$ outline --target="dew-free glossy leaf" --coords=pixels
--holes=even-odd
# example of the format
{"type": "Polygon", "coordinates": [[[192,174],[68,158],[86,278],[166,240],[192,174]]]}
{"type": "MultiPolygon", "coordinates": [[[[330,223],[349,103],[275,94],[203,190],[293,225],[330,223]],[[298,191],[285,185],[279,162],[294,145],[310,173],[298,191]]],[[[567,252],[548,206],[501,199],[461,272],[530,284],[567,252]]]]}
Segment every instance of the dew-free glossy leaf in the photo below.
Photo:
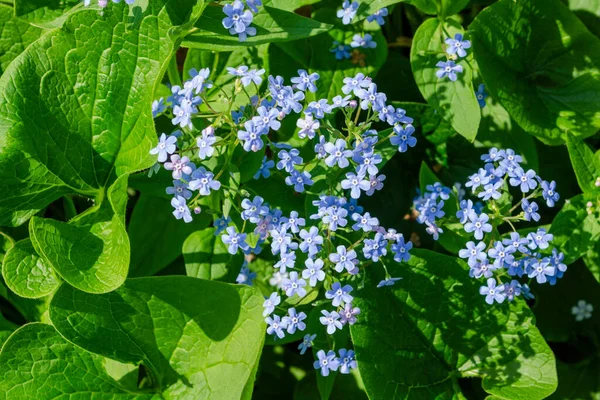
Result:
{"type": "Polygon", "coordinates": [[[583,140],[572,137],[572,135],[567,135],[566,141],[570,159],[581,190],[585,192],[598,191],[600,188],[595,185],[596,181],[600,178],[600,151],[594,153],[583,140]]]}
{"type": "Polygon", "coordinates": [[[50,294],[56,290],[60,284],[60,281],[52,268],[48,266],[44,260],[36,253],[34,248],[30,239],[25,239],[16,243],[6,254],[3,261],[2,271],[2,275],[8,287],[19,296],[29,298],[39,298],[50,294]]]}
{"type": "Polygon", "coordinates": [[[489,93],[505,107],[513,119],[526,131],[548,144],[560,144],[565,142],[567,132],[581,138],[587,137],[597,132],[600,125],[600,39],[593,35],[568,9],[560,0],[540,0],[524,1],[500,0],[480,13],[471,25],[474,54],[489,93]]]}
{"type": "Polygon", "coordinates": [[[468,266],[459,259],[423,250],[414,250],[409,265],[388,265],[391,275],[404,278],[391,287],[376,288],[377,282],[384,277],[382,268],[368,268],[364,289],[356,292],[355,305],[361,308],[360,319],[351,328],[359,369],[369,396],[371,400],[461,398],[458,377],[482,377],[482,388],[496,399],[543,399],[555,390],[557,382],[554,355],[533,324],[533,315],[524,302],[519,300],[510,304],[489,306],[478,292],[481,283],[468,275],[468,266]]]}
{"type": "Polygon", "coordinates": [[[255,27],[257,31],[256,36],[248,36],[246,41],[240,42],[237,35],[231,35],[227,29],[223,27],[222,20],[226,16],[220,6],[208,7],[196,24],[197,30],[186,37],[183,43],[185,47],[215,50],[231,50],[241,47],[254,46],[260,44],[295,40],[317,35],[329,30],[331,26],[312,19],[306,18],[292,12],[272,7],[264,4],[254,16],[251,26],[255,27]]]}
{"type": "Polygon", "coordinates": [[[190,18],[194,23],[204,3],[190,0],[151,0],[143,7],[137,7],[136,18],[129,16],[130,8],[123,2],[109,5],[101,14],[91,8],[73,12],[62,28],[51,31],[33,44],[12,63],[0,80],[0,220],[0,225],[19,225],[39,210],[65,193],[74,192],[90,196],[99,196],[114,177],[149,167],[156,161],[148,152],[156,141],[151,110],[154,88],[162,77],[178,40],[190,18]]]}
{"type": "Polygon", "coordinates": [[[97,399],[116,400],[140,400],[153,398],[152,394],[133,393],[126,390],[107,374],[104,365],[106,360],[68,342],[50,325],[35,323],[21,327],[6,341],[0,353],[0,398],[8,400],[47,400],[61,398],[97,399]]]}
{"type": "Polygon", "coordinates": [[[130,245],[124,223],[127,194],[127,176],[123,175],[110,188],[105,200],[73,219],[68,223],[56,220],[37,217],[32,218],[29,225],[30,237],[36,252],[41,256],[45,263],[53,268],[65,281],[81,290],[92,293],[104,293],[115,289],[121,285],[127,276],[130,259],[130,245]]]}
{"type": "Polygon", "coordinates": [[[87,350],[126,363],[141,363],[150,370],[155,380],[155,387],[161,390],[165,399],[177,397],[223,399],[239,398],[260,354],[264,335],[264,324],[262,314],[262,297],[255,288],[233,285],[181,276],[130,279],[116,291],[101,295],[90,295],[64,284],[55,294],[51,304],[50,317],[59,332],[70,341],[87,350]]]}
{"type": "Polygon", "coordinates": [[[222,241],[220,237],[215,235],[216,228],[207,228],[203,230],[195,232],[188,236],[183,244],[183,254],[186,266],[187,275],[193,277],[210,280],[216,280],[225,278],[233,272],[237,273],[243,261],[243,256],[239,253],[233,256],[228,252],[227,247],[222,241]]]}
{"type": "Polygon", "coordinates": [[[437,62],[446,60],[443,41],[448,35],[452,36],[456,33],[463,33],[462,27],[454,21],[441,22],[436,17],[425,21],[416,32],[411,49],[411,67],[420,90],[426,100],[457,132],[470,141],[475,139],[479,127],[481,116],[480,108],[477,102],[472,82],[472,69],[468,61],[470,54],[464,59],[460,59],[455,62],[463,67],[464,72],[458,74],[458,79],[454,82],[450,81],[447,77],[439,79],[436,75],[438,69],[437,62]]]}
{"type": "Polygon", "coordinates": [[[15,57],[16,58],[30,44],[39,38],[43,30],[30,24],[23,20],[14,16],[13,12],[13,8],[0,3],[0,74],[4,72],[15,57]]]}

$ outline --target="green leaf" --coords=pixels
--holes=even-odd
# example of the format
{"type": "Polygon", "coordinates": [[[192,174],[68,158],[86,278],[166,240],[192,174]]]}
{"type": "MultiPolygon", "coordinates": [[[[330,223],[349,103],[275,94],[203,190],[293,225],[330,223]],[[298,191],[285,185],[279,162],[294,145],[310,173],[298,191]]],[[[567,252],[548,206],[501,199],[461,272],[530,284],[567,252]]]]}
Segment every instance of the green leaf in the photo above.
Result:
{"type": "Polygon", "coordinates": [[[466,7],[470,0],[410,0],[410,2],[422,11],[428,14],[434,15],[437,14],[444,20],[444,17],[456,14],[466,7]]]}
{"type": "Polygon", "coordinates": [[[53,297],[49,316],[57,330],[69,341],[89,351],[124,363],[143,364],[153,379],[155,388],[161,390],[164,398],[195,398],[228,399],[239,398],[260,355],[265,329],[262,314],[263,298],[256,289],[247,286],[233,285],[181,276],[128,279],[116,292],[100,295],[93,295],[78,291],[64,284],[53,297]]]}
{"type": "Polygon", "coordinates": [[[23,20],[14,16],[12,8],[4,4],[0,4],[0,74],[4,73],[10,63],[20,54],[24,51],[27,46],[39,38],[43,30],[30,24],[23,20]]]}
{"type": "Polygon", "coordinates": [[[419,187],[422,194],[426,192],[426,185],[432,185],[438,182],[442,183],[439,178],[435,174],[424,161],[422,161],[419,172],[419,187]]]}
{"type": "Polygon", "coordinates": [[[584,141],[573,137],[572,135],[567,135],[566,140],[570,158],[581,190],[585,192],[597,191],[600,189],[596,185],[596,183],[600,177],[600,151],[594,152],[588,147],[584,141]]]}
{"type": "Polygon", "coordinates": [[[246,41],[240,42],[237,35],[231,35],[227,29],[223,27],[222,22],[225,15],[221,7],[217,6],[208,7],[196,24],[197,30],[186,37],[182,45],[186,47],[215,50],[231,50],[240,47],[254,46],[260,44],[296,40],[320,34],[331,29],[331,25],[325,24],[312,19],[306,18],[294,13],[269,6],[265,4],[254,17],[252,25],[257,31],[256,36],[248,36],[246,41]]]}
{"type": "Polygon", "coordinates": [[[314,4],[319,2],[322,0],[262,0],[263,5],[267,5],[279,9],[289,11],[293,11],[303,6],[314,4]]]}
{"type": "Polygon", "coordinates": [[[351,329],[359,369],[368,395],[371,400],[383,399],[387,400],[411,398],[463,398],[458,382],[459,377],[481,377],[483,389],[495,399],[543,399],[553,392],[557,385],[554,355],[533,324],[534,316],[522,300],[489,306],[478,292],[481,283],[469,277],[467,264],[458,259],[423,250],[414,250],[408,266],[393,264],[390,273],[404,278],[391,287],[376,288],[377,281],[384,278],[383,269],[368,268],[364,288],[356,293],[355,303],[361,310],[361,318],[351,329]]]}
{"type": "Polygon", "coordinates": [[[600,241],[597,241],[593,248],[589,249],[585,255],[583,256],[583,260],[585,264],[593,275],[597,282],[600,283],[600,241]]]}
{"type": "Polygon", "coordinates": [[[47,33],[13,61],[0,80],[0,158],[0,225],[19,225],[45,206],[66,193],[75,192],[89,196],[99,197],[114,177],[151,167],[156,159],[148,152],[157,141],[151,111],[154,89],[163,76],[170,58],[190,18],[194,22],[203,7],[203,3],[191,0],[149,0],[145,8],[137,7],[135,19],[129,15],[130,9],[126,4],[110,4],[100,15],[97,10],[85,9],[73,12],[62,27],[47,33]],[[177,12],[172,11],[177,4],[177,12]]]}
{"type": "Polygon", "coordinates": [[[35,251],[30,239],[25,239],[16,243],[5,255],[2,268],[2,274],[8,287],[19,296],[27,298],[39,298],[53,293],[60,286],[60,281],[52,268],[48,267],[35,251]]]}
{"type": "Polygon", "coordinates": [[[551,244],[565,254],[565,263],[570,264],[582,256],[595,245],[600,238],[600,220],[598,217],[598,205],[596,196],[589,194],[582,194],[568,200],[556,216],[553,221],[549,231],[554,237],[551,244]],[[586,204],[591,200],[593,208],[589,209],[586,204]]]}
{"type": "Polygon", "coordinates": [[[15,324],[5,319],[1,313],[0,316],[0,349],[1,349],[4,343],[12,333],[12,332],[18,328],[18,325],[15,324]]]}
{"type": "Polygon", "coordinates": [[[243,261],[243,256],[239,253],[233,256],[228,252],[227,247],[222,241],[220,237],[215,235],[216,228],[208,228],[201,231],[195,232],[188,236],[183,245],[183,254],[185,261],[187,275],[193,277],[210,280],[218,280],[227,277],[233,270],[237,273],[243,261]]]}
{"type": "Polygon", "coordinates": [[[32,25],[45,29],[56,28],[61,27],[68,15],[74,6],[79,6],[74,9],[81,7],[81,3],[77,0],[14,0],[14,15],[19,18],[28,22],[32,25]]]}
{"type": "Polygon", "coordinates": [[[65,281],[81,290],[92,293],[104,293],[115,289],[122,284],[127,276],[130,259],[130,246],[124,223],[127,198],[127,176],[123,175],[110,188],[106,199],[102,203],[91,208],[68,223],[46,218],[32,217],[29,227],[31,240],[36,251],[48,265],[52,267],[65,281]]]}
{"type": "MultiPolygon", "coordinates": [[[[19,315],[17,318],[22,317],[25,321],[32,322],[40,322],[49,323],[48,310],[49,302],[52,296],[48,296],[38,299],[32,299],[21,297],[5,287],[4,283],[0,282],[0,297],[2,297],[15,308],[19,315]]],[[[2,312],[6,313],[6,309],[2,312]]]]}
{"type": "Polygon", "coordinates": [[[454,21],[441,22],[436,17],[425,21],[416,32],[411,49],[411,64],[417,85],[427,102],[461,135],[472,142],[476,137],[481,117],[481,112],[477,101],[472,83],[472,70],[469,62],[470,56],[457,62],[465,71],[457,76],[457,81],[453,82],[447,78],[439,79],[436,75],[438,61],[446,61],[443,41],[448,35],[452,36],[456,33],[462,33],[462,27],[454,21]]]}
{"type": "Polygon", "coordinates": [[[480,13],[471,25],[474,54],[489,93],[500,102],[523,129],[548,144],[560,144],[565,142],[567,132],[584,139],[600,129],[600,104],[597,93],[600,89],[600,39],[590,33],[560,0],[536,0],[521,2],[509,0],[500,0],[480,13]]]}
{"type": "Polygon", "coordinates": [[[36,323],[23,326],[10,336],[2,348],[0,356],[0,390],[3,399],[28,400],[41,400],[59,398],[129,399],[139,400],[153,398],[151,394],[132,393],[124,389],[106,373],[104,358],[90,353],[68,342],[50,325],[36,323]]]}
{"type": "Polygon", "coordinates": [[[142,194],[133,210],[128,228],[131,247],[131,258],[129,276],[132,277],[153,275],[167,266],[178,258],[182,253],[182,246],[187,237],[194,232],[207,227],[212,220],[208,214],[204,213],[194,216],[194,220],[190,223],[184,223],[173,216],[170,200],[142,194]]]}

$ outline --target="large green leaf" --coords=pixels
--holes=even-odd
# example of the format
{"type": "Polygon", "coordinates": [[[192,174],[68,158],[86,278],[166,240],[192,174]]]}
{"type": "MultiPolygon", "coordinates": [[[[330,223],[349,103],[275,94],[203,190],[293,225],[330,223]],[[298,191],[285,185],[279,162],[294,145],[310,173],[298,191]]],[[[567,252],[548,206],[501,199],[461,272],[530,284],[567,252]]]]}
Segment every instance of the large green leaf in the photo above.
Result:
{"type": "Polygon", "coordinates": [[[472,142],[475,139],[480,122],[481,114],[472,83],[472,70],[468,60],[471,56],[456,62],[463,67],[464,73],[458,74],[458,78],[454,83],[447,78],[438,79],[436,72],[439,68],[435,65],[440,61],[445,61],[443,46],[443,40],[463,30],[455,21],[440,22],[436,17],[425,21],[416,32],[411,49],[411,64],[417,85],[427,102],[448,121],[457,132],[472,142]]]}
{"type": "Polygon", "coordinates": [[[39,38],[43,30],[37,27],[33,26],[19,18],[15,17],[13,13],[13,8],[0,3],[0,74],[5,71],[12,60],[22,53],[27,46],[39,38]]]}
{"type": "Polygon", "coordinates": [[[5,319],[1,313],[0,315],[0,349],[1,349],[4,343],[13,331],[19,327],[15,324],[5,319]]]}
{"type": "Polygon", "coordinates": [[[46,263],[35,251],[30,239],[25,239],[16,243],[5,255],[2,268],[2,275],[8,287],[19,296],[29,298],[39,298],[50,294],[56,290],[60,284],[60,280],[57,277],[53,269],[46,265],[46,263]]]}
{"type": "Polygon", "coordinates": [[[131,16],[129,7],[123,3],[111,4],[101,13],[92,9],[79,10],[71,14],[63,27],[47,33],[13,61],[0,80],[0,225],[19,225],[39,210],[65,193],[72,192],[99,197],[113,177],[150,167],[156,160],[149,152],[156,140],[151,112],[154,88],[163,77],[167,64],[190,21],[194,23],[203,7],[203,1],[183,0],[150,0],[144,7],[137,7],[135,17],[131,16]]]}
{"type": "Polygon", "coordinates": [[[132,393],[119,385],[106,371],[104,358],[90,353],[68,342],[50,325],[36,323],[23,326],[11,335],[2,348],[0,355],[0,398],[8,400],[41,400],[61,398],[98,399],[121,399],[126,400],[149,399],[154,397],[150,394],[132,393]]]}
{"type": "Polygon", "coordinates": [[[161,270],[174,261],[182,254],[182,246],[187,237],[195,231],[206,228],[211,220],[209,214],[203,213],[194,217],[194,221],[186,224],[172,216],[172,207],[169,200],[159,197],[150,196],[142,194],[139,199],[132,213],[128,229],[131,246],[131,259],[129,273],[129,277],[142,276],[150,276],[161,270]],[[147,217],[152,214],[152,218],[147,217]]]}
{"type": "Polygon", "coordinates": [[[292,12],[272,7],[265,4],[254,17],[252,25],[257,31],[256,36],[248,36],[246,41],[240,42],[237,35],[233,35],[223,26],[222,21],[225,16],[221,7],[217,6],[208,7],[196,24],[196,30],[186,37],[182,44],[186,47],[216,50],[232,50],[238,47],[254,46],[260,44],[296,40],[320,34],[329,30],[331,26],[312,19],[306,18],[292,12]]]}
{"type": "Polygon", "coordinates": [[[524,302],[519,300],[514,303],[489,306],[478,292],[481,282],[469,277],[467,264],[458,259],[423,250],[414,250],[408,266],[393,264],[390,273],[404,278],[391,287],[376,288],[377,281],[383,278],[383,269],[368,268],[364,288],[356,293],[355,302],[361,309],[361,317],[351,330],[360,372],[370,399],[439,399],[462,398],[458,382],[459,377],[481,377],[483,389],[495,399],[543,399],[554,391],[557,385],[554,355],[534,325],[532,314],[524,302]]]}
{"type": "Polygon", "coordinates": [[[597,180],[600,178],[600,150],[595,153],[590,149],[584,141],[573,137],[571,135],[567,135],[567,145],[572,165],[580,187],[582,191],[587,192],[596,191],[600,190],[596,185],[597,180]]]}
{"type": "Polygon", "coordinates": [[[264,324],[262,314],[262,298],[254,288],[178,276],[129,279],[119,290],[103,295],[89,295],[64,284],[55,294],[51,304],[50,317],[57,330],[71,342],[89,351],[126,363],[143,364],[153,379],[155,389],[162,392],[164,398],[195,398],[228,399],[239,398],[261,352],[264,336],[264,324]]]}
{"type": "Polygon", "coordinates": [[[32,217],[29,226],[30,237],[36,252],[40,255],[47,265],[51,266],[66,282],[84,291],[94,293],[103,293],[116,289],[126,280],[130,259],[130,248],[124,220],[127,200],[127,175],[123,175],[110,188],[105,200],[73,219],[69,223],[38,217],[32,217]]]}
{"type": "Polygon", "coordinates": [[[243,256],[239,253],[233,256],[228,252],[227,247],[222,241],[219,236],[215,235],[216,228],[208,228],[201,231],[198,231],[188,236],[183,244],[183,254],[185,261],[187,275],[198,278],[212,280],[216,280],[225,278],[233,272],[237,273],[243,262],[243,256]]]}
{"type": "Polygon", "coordinates": [[[549,144],[564,144],[566,131],[582,138],[596,133],[600,127],[600,39],[590,33],[560,0],[538,0],[524,1],[500,0],[480,13],[471,25],[474,53],[487,88],[493,97],[500,101],[514,119],[525,130],[549,144]]]}
{"type": "Polygon", "coordinates": [[[597,210],[588,213],[587,201],[592,201],[593,206],[597,200],[595,195],[589,194],[582,194],[568,200],[556,216],[551,225],[549,232],[555,235],[551,244],[565,253],[565,263],[570,264],[591,250],[598,240],[600,240],[600,221],[597,210]]]}

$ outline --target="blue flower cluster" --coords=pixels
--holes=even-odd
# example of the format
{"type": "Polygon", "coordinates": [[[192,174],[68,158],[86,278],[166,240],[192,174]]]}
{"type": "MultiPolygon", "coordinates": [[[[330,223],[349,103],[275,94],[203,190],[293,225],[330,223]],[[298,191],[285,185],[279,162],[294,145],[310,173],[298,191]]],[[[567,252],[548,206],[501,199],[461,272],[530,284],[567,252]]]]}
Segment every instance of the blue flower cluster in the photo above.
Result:
{"type": "MultiPolygon", "coordinates": [[[[373,36],[368,33],[356,33],[352,38],[350,45],[336,41],[333,42],[333,46],[330,50],[335,56],[337,60],[349,59],[352,57],[351,50],[361,48],[368,49],[377,47],[377,43],[373,40],[373,36]]],[[[342,9],[337,11],[337,17],[342,20],[343,25],[350,25],[355,19],[360,5],[358,1],[351,2],[348,0],[343,0],[342,9]]],[[[384,17],[388,15],[388,11],[387,8],[382,8],[366,18],[369,23],[374,21],[381,26],[385,24],[384,17]]]]}
{"type": "MultiPolygon", "coordinates": [[[[385,159],[378,150],[381,146],[397,148],[400,153],[416,145],[412,120],[403,109],[388,105],[386,95],[378,91],[375,82],[362,74],[345,78],[340,93],[331,99],[324,98],[306,101],[306,93],[317,93],[320,74],[300,70],[288,86],[281,76],[268,76],[265,90],[261,92],[264,71],[240,66],[226,69],[235,79],[229,111],[215,112],[206,90],[212,87],[208,69],[190,71],[190,78],[181,86],[172,86],[172,97],[155,101],[152,107],[154,116],[167,115],[177,130],[169,135],[162,133],[157,146],[150,151],[172,176],[174,184],[165,190],[172,196],[173,216],[188,223],[200,211],[200,199],[224,188],[241,200],[233,206],[236,215],[219,218],[213,224],[230,254],[241,252],[250,259],[267,248],[276,259],[270,283],[277,289],[264,301],[264,315],[268,325],[267,332],[279,338],[307,330],[306,313],[292,304],[312,292],[321,292],[331,308],[322,311],[320,321],[327,333],[332,334],[357,321],[360,309],[353,305],[353,291],[361,281],[357,276],[366,265],[377,263],[387,272],[378,287],[391,286],[401,278],[389,276],[385,263],[387,258],[400,262],[409,261],[412,243],[394,230],[382,228],[377,218],[364,211],[357,201],[362,195],[370,196],[383,187],[385,178],[379,170],[385,159]],[[316,194],[312,203],[316,211],[305,218],[296,210],[285,216],[280,209],[272,208],[258,195],[251,197],[245,189],[228,187],[225,172],[235,147],[251,152],[269,148],[253,178],[266,180],[276,174],[297,192],[305,192],[313,183],[312,172],[317,168],[329,172],[327,191],[316,194]],[[287,144],[272,142],[270,134],[281,129],[281,121],[293,114],[298,115],[296,122],[298,139],[314,143],[314,156],[305,162],[299,150],[287,144]],[[232,107],[238,94],[245,95],[251,103],[236,110],[232,107]],[[384,135],[370,127],[379,120],[392,128],[384,135]],[[337,129],[332,123],[337,112],[347,121],[345,129],[337,129]],[[211,121],[196,137],[195,118],[211,121]],[[250,97],[247,90],[251,85],[258,94],[250,97]],[[215,156],[226,157],[225,162],[210,161],[215,156]]],[[[339,358],[333,350],[319,351],[315,365],[325,377],[332,369],[347,373],[356,365],[352,350],[339,349],[339,358]]],[[[236,280],[239,284],[251,284],[256,275],[246,260],[236,280]]],[[[303,352],[311,346],[315,336],[307,333],[299,349],[303,352]]]]}
{"type": "Polygon", "coordinates": [[[553,238],[544,228],[540,228],[523,236],[516,231],[512,222],[521,221],[539,221],[538,204],[532,200],[541,197],[549,207],[553,207],[560,197],[556,190],[556,183],[542,180],[534,170],[522,167],[523,158],[510,149],[504,150],[493,148],[480,158],[486,163],[478,172],[470,176],[465,186],[471,188],[472,194],[489,203],[487,209],[494,214],[490,217],[487,213],[474,211],[471,200],[462,200],[456,216],[464,226],[466,232],[473,233],[476,240],[481,241],[485,235],[489,233],[488,243],[471,241],[467,243],[467,248],[460,251],[459,256],[468,260],[471,276],[475,278],[487,277],[487,286],[481,287],[480,291],[489,305],[495,302],[511,301],[517,296],[532,297],[527,284],[522,284],[514,278],[520,278],[526,275],[530,279],[534,279],[540,284],[548,282],[553,286],[568,268],[563,262],[564,255],[555,249],[549,254],[545,252],[553,238]],[[506,213],[500,212],[499,201],[504,196],[509,196],[509,187],[516,187],[522,194],[521,200],[506,213]],[[506,221],[514,231],[502,239],[497,232],[496,227],[506,221]],[[511,281],[507,283],[501,283],[502,276],[508,276],[511,281]],[[511,214],[520,208],[520,212],[516,216],[511,214]]]}
{"type": "Polygon", "coordinates": [[[222,24],[224,28],[228,29],[231,35],[238,35],[239,41],[242,42],[246,41],[248,36],[255,36],[257,32],[255,27],[250,26],[253,20],[253,13],[258,13],[258,6],[262,6],[261,0],[245,0],[249,10],[246,10],[244,5],[241,0],[236,0],[231,4],[227,4],[223,7],[223,11],[226,16],[222,21],[222,24]]]}
{"type": "Polygon", "coordinates": [[[458,79],[458,74],[463,72],[463,67],[454,61],[459,57],[463,58],[467,56],[467,51],[471,46],[470,40],[465,40],[462,34],[456,32],[454,38],[445,38],[445,50],[447,57],[447,61],[440,61],[435,65],[440,69],[435,73],[439,80],[446,77],[454,82],[458,79]]]}

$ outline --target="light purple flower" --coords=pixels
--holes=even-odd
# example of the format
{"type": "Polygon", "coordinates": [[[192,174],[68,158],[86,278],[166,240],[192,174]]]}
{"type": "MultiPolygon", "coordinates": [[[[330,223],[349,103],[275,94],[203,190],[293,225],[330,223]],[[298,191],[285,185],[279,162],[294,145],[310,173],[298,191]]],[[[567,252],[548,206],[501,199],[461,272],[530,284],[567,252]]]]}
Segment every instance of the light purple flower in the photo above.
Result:
{"type": "Polygon", "coordinates": [[[171,200],[171,204],[174,209],[173,214],[177,220],[183,219],[186,224],[192,221],[192,217],[189,209],[186,203],[185,197],[180,196],[176,196],[171,200]]]}
{"type": "Polygon", "coordinates": [[[342,330],[343,326],[340,320],[340,315],[338,312],[334,311],[329,312],[325,310],[320,311],[324,315],[319,318],[320,324],[327,326],[327,334],[332,334],[338,329],[342,330]]]}

